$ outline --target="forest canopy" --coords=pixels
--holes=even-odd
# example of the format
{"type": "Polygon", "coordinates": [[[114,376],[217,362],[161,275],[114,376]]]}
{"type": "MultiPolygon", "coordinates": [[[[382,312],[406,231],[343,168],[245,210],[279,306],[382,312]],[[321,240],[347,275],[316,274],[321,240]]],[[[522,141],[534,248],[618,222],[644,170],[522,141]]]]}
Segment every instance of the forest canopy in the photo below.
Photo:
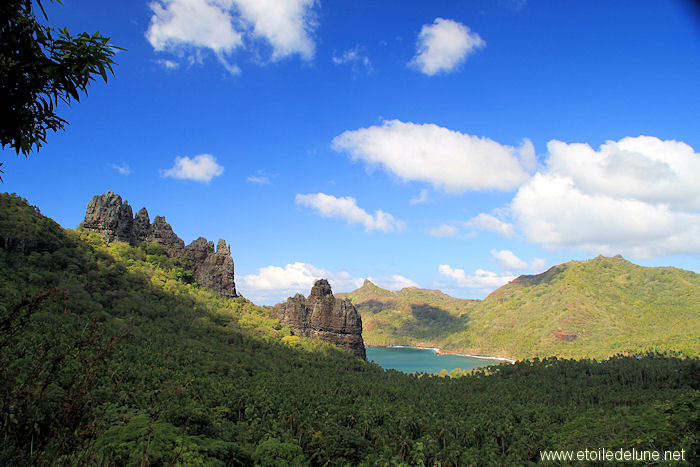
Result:
{"type": "Polygon", "coordinates": [[[700,363],[697,358],[680,358],[670,355],[615,356],[607,360],[536,359],[477,370],[457,378],[399,373],[362,361],[329,344],[291,336],[288,329],[245,298],[223,299],[195,283],[182,281],[183,264],[144,244],[137,248],[118,242],[107,244],[97,234],[61,228],[21,198],[5,194],[0,197],[0,421],[4,435],[0,443],[0,464],[33,463],[183,465],[356,465],[522,465],[538,461],[540,450],[582,448],[684,450],[689,459],[697,459],[700,418],[700,363]]]}

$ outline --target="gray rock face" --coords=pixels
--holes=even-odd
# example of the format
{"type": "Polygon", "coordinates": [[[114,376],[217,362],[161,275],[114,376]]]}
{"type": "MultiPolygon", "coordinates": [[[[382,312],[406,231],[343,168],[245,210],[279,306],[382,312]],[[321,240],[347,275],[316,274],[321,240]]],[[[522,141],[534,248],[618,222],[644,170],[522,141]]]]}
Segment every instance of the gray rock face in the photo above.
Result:
{"type": "Polygon", "coordinates": [[[140,209],[136,215],[133,222],[133,241],[140,242],[146,240],[149,234],[151,225],[149,216],[147,211],[145,207],[140,209]]]}
{"type": "Polygon", "coordinates": [[[330,285],[326,279],[321,279],[316,281],[308,298],[300,294],[291,297],[284,303],[276,305],[273,309],[273,315],[283,323],[290,327],[294,335],[324,340],[340,346],[357,356],[366,360],[366,352],[362,336],[362,324],[360,314],[348,299],[339,300],[333,296],[330,285]]]}
{"type": "Polygon", "coordinates": [[[146,241],[158,243],[163,246],[168,256],[173,257],[183,256],[185,245],[184,241],[179,238],[174,232],[172,228],[165,220],[164,216],[156,216],[153,223],[150,228],[146,237],[146,241]]]}
{"type": "Polygon", "coordinates": [[[98,233],[104,237],[108,242],[118,241],[131,242],[132,238],[133,224],[133,215],[131,207],[126,202],[122,203],[122,198],[118,195],[110,191],[100,196],[94,196],[88,204],[84,221],[81,225],[82,229],[90,230],[98,233]]]}
{"type": "Polygon", "coordinates": [[[215,253],[215,250],[213,242],[209,241],[203,237],[199,237],[186,247],[186,257],[191,260],[196,264],[203,263],[207,258],[215,253]]]}
{"type": "Polygon", "coordinates": [[[157,216],[151,225],[148,211],[144,207],[133,217],[131,206],[118,195],[109,191],[104,194],[94,196],[88,204],[84,221],[80,224],[80,228],[98,233],[104,237],[107,242],[122,241],[136,246],[143,242],[154,242],[162,245],[167,255],[174,258],[179,257],[190,260],[194,278],[203,285],[228,298],[237,296],[234,277],[234,264],[229,247],[223,239],[218,240],[218,248],[214,249],[214,243],[201,237],[186,246],[183,240],[176,235],[163,216],[157,216]]]}
{"type": "MultiPolygon", "coordinates": [[[[235,297],[236,293],[234,277],[234,265],[230,251],[230,247],[227,247],[224,240],[220,239],[215,253],[211,253],[207,255],[203,262],[198,264],[194,272],[195,278],[204,285],[214,290],[221,295],[228,298],[235,297]]],[[[213,247],[212,241],[207,243],[213,247]]]]}

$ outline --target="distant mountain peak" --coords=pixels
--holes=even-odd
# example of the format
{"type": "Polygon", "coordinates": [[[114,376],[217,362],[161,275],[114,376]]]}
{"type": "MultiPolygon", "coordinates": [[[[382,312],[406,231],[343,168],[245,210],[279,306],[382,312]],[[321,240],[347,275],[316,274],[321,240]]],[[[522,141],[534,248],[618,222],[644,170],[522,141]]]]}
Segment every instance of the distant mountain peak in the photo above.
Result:
{"type": "Polygon", "coordinates": [[[627,261],[621,254],[617,254],[613,256],[609,257],[607,257],[601,254],[594,258],[592,259],[596,261],[605,260],[620,260],[627,261]]]}

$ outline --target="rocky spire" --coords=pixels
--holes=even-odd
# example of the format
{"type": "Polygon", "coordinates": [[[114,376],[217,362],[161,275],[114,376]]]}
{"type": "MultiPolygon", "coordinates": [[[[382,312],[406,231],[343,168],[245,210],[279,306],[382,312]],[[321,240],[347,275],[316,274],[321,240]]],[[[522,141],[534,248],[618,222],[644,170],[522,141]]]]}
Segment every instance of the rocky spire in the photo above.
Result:
{"type": "Polygon", "coordinates": [[[309,300],[320,300],[328,296],[332,296],[332,291],[331,287],[329,283],[326,279],[318,279],[314,284],[312,288],[309,296],[309,300]]]}
{"type": "Polygon", "coordinates": [[[162,245],[169,256],[173,257],[182,256],[184,252],[185,244],[174,232],[171,226],[168,224],[163,216],[156,216],[153,223],[150,228],[149,234],[146,238],[147,241],[158,243],[162,245]]]}
{"type": "Polygon", "coordinates": [[[146,239],[149,235],[151,226],[150,219],[149,215],[145,207],[140,209],[136,215],[133,222],[133,237],[136,242],[140,242],[146,239]]]}
{"type": "Polygon", "coordinates": [[[320,279],[315,282],[308,298],[300,294],[291,297],[284,303],[276,305],[273,309],[273,315],[283,323],[289,326],[294,335],[324,340],[344,348],[353,354],[364,359],[367,355],[362,337],[362,324],[360,316],[357,310],[348,299],[339,300],[334,297],[330,285],[326,279],[320,279]]]}
{"type": "MultiPolygon", "coordinates": [[[[195,270],[195,278],[204,285],[214,290],[221,295],[225,297],[237,297],[236,293],[234,277],[234,263],[231,256],[230,248],[223,239],[219,239],[215,253],[213,246],[213,242],[207,242],[207,255],[203,262],[195,270]]],[[[187,247],[188,253],[192,246],[196,241],[187,247]]]]}
{"type": "Polygon", "coordinates": [[[131,207],[126,202],[122,202],[122,198],[111,191],[102,195],[93,197],[88,204],[84,221],[81,224],[81,228],[99,233],[109,242],[120,241],[132,243],[133,215],[131,207]]]}
{"type": "Polygon", "coordinates": [[[88,204],[85,219],[80,225],[82,229],[96,232],[103,236],[107,242],[124,241],[136,246],[143,242],[154,242],[163,246],[164,250],[169,257],[190,259],[188,265],[192,270],[193,276],[201,284],[228,298],[237,296],[234,277],[234,264],[231,254],[231,250],[221,238],[215,250],[213,242],[201,237],[186,246],[183,240],[178,237],[163,216],[157,216],[151,225],[147,209],[143,208],[133,217],[132,210],[128,203],[115,193],[109,191],[104,194],[94,196],[88,204]]]}

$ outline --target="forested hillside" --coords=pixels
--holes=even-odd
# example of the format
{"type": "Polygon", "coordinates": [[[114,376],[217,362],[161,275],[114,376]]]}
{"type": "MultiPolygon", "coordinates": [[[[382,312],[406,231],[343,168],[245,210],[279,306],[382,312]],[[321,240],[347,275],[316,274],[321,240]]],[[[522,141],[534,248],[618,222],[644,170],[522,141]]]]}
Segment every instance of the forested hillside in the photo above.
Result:
{"type": "Polygon", "coordinates": [[[603,362],[548,359],[500,365],[458,378],[406,374],[384,370],[325,343],[298,338],[259,307],[242,298],[224,299],[197,284],[186,264],[167,256],[157,244],[105,243],[97,234],[63,229],[18,196],[2,194],[0,202],[0,465],[415,465],[524,465],[538,460],[542,449],[684,449],[688,460],[698,459],[700,416],[700,361],[669,356],[615,357],[603,362]]]}
{"type": "Polygon", "coordinates": [[[464,300],[452,298],[438,291],[409,288],[396,292],[385,290],[370,283],[347,295],[361,313],[365,327],[364,338],[369,345],[415,345],[437,347],[448,351],[507,357],[518,359],[550,356],[603,358],[622,352],[675,351],[694,356],[700,353],[700,274],[671,267],[644,267],[636,265],[619,256],[609,258],[600,256],[588,261],[573,261],[554,267],[539,275],[522,276],[493,292],[485,300],[464,300]]]}
{"type": "Polygon", "coordinates": [[[366,279],[363,286],[349,293],[337,293],[338,297],[349,298],[361,313],[363,322],[363,337],[368,345],[400,345],[435,346],[454,333],[468,329],[468,313],[480,302],[476,300],[457,299],[447,295],[438,290],[422,289],[411,287],[396,291],[381,288],[366,279]]]}

